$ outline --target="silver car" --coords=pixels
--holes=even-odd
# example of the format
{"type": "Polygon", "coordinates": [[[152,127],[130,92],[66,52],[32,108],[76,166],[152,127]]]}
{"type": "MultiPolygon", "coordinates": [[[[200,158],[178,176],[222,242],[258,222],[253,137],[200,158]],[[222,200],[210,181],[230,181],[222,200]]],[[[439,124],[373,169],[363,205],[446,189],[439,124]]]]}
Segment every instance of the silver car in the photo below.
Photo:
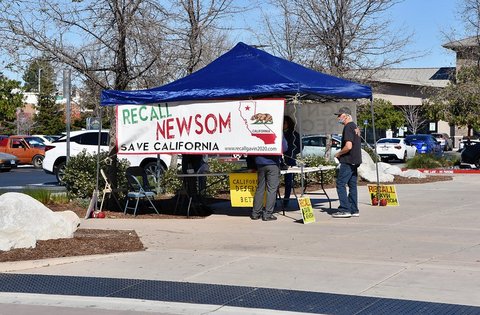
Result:
{"type": "MultiPolygon", "coordinates": [[[[302,156],[318,156],[325,157],[326,152],[327,140],[327,135],[315,134],[317,135],[307,135],[302,138],[302,156]]],[[[332,141],[329,160],[334,160],[334,156],[341,148],[341,136],[333,135],[331,139],[332,141]]]]}
{"type": "Polygon", "coordinates": [[[9,171],[13,168],[16,168],[19,162],[19,159],[14,155],[8,154],[6,153],[0,152],[0,171],[9,171]]]}

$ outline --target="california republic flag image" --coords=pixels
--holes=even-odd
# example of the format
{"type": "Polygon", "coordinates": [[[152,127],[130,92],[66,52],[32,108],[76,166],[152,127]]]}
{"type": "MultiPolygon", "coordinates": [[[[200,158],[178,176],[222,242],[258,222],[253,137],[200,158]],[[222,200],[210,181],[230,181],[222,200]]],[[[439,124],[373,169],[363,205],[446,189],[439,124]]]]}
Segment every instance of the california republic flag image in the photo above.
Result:
{"type": "Polygon", "coordinates": [[[258,138],[262,140],[264,144],[275,144],[276,135],[269,126],[273,124],[275,118],[269,113],[265,111],[257,111],[257,105],[256,101],[250,100],[252,101],[241,101],[239,107],[240,114],[244,122],[246,127],[249,131],[251,135],[258,138]]]}

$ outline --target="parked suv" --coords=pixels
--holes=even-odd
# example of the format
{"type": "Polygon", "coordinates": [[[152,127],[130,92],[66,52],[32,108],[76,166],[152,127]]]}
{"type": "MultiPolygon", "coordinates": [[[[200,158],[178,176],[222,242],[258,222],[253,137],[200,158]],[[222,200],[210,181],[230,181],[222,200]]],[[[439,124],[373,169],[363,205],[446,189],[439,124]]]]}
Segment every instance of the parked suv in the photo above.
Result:
{"type": "MultiPolygon", "coordinates": [[[[43,168],[46,173],[51,174],[55,174],[59,183],[61,183],[66,163],[66,137],[65,135],[45,147],[45,157],[43,161],[43,168]]],[[[74,131],[70,133],[70,156],[74,156],[85,150],[88,154],[97,154],[99,130],[83,130],[81,131],[74,131]]],[[[121,159],[125,158],[130,162],[130,166],[142,166],[149,175],[157,175],[157,155],[151,154],[149,155],[118,155],[121,159]]],[[[100,151],[109,151],[109,130],[102,130],[100,139],[100,151]]],[[[171,155],[161,154],[160,159],[160,175],[167,169],[171,159],[171,155]]]]}

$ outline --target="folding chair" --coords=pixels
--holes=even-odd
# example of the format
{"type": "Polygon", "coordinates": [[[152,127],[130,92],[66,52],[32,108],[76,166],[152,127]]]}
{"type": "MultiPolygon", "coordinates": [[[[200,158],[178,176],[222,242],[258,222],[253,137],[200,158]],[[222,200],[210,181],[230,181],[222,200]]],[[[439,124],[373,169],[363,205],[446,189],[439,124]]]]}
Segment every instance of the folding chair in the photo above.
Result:
{"type": "Polygon", "coordinates": [[[126,171],[127,182],[130,189],[127,194],[126,203],[124,211],[124,214],[126,214],[128,209],[134,209],[134,216],[136,213],[140,200],[147,200],[158,215],[159,213],[152,201],[156,193],[149,189],[148,180],[147,176],[143,168],[139,167],[129,167],[126,171]],[[130,200],[135,200],[135,206],[129,206],[130,200]],[[142,182],[139,181],[138,177],[141,177],[142,182]]]}
{"type": "Polygon", "coordinates": [[[102,198],[100,206],[99,211],[102,211],[104,202],[107,194],[110,194],[114,199],[118,207],[118,209],[122,209],[122,206],[119,201],[117,197],[119,192],[120,193],[125,192],[126,190],[122,188],[113,189],[111,186],[110,181],[106,175],[103,169],[100,169],[100,171],[101,175],[105,182],[105,184],[104,188],[102,192],[102,198]]]}
{"type": "Polygon", "coordinates": [[[107,194],[111,194],[112,193],[112,189],[110,184],[103,169],[100,169],[100,172],[105,182],[105,186],[104,186],[102,198],[100,206],[99,211],[102,211],[104,201],[107,194]]]}

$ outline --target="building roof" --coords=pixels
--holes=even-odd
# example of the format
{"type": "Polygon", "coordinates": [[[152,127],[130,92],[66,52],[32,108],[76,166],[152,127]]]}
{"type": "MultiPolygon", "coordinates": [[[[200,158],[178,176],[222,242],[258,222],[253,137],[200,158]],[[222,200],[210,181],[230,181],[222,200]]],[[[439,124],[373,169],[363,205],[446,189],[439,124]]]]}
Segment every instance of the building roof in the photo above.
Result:
{"type": "Polygon", "coordinates": [[[367,81],[374,82],[388,83],[419,86],[438,87],[445,87],[455,75],[455,67],[443,67],[439,68],[392,68],[377,70],[363,70],[362,73],[364,77],[368,77],[367,81]]]}
{"type": "Polygon", "coordinates": [[[454,50],[455,51],[461,48],[477,47],[480,46],[480,36],[474,36],[470,37],[459,40],[452,41],[442,45],[442,47],[454,50]]]}

